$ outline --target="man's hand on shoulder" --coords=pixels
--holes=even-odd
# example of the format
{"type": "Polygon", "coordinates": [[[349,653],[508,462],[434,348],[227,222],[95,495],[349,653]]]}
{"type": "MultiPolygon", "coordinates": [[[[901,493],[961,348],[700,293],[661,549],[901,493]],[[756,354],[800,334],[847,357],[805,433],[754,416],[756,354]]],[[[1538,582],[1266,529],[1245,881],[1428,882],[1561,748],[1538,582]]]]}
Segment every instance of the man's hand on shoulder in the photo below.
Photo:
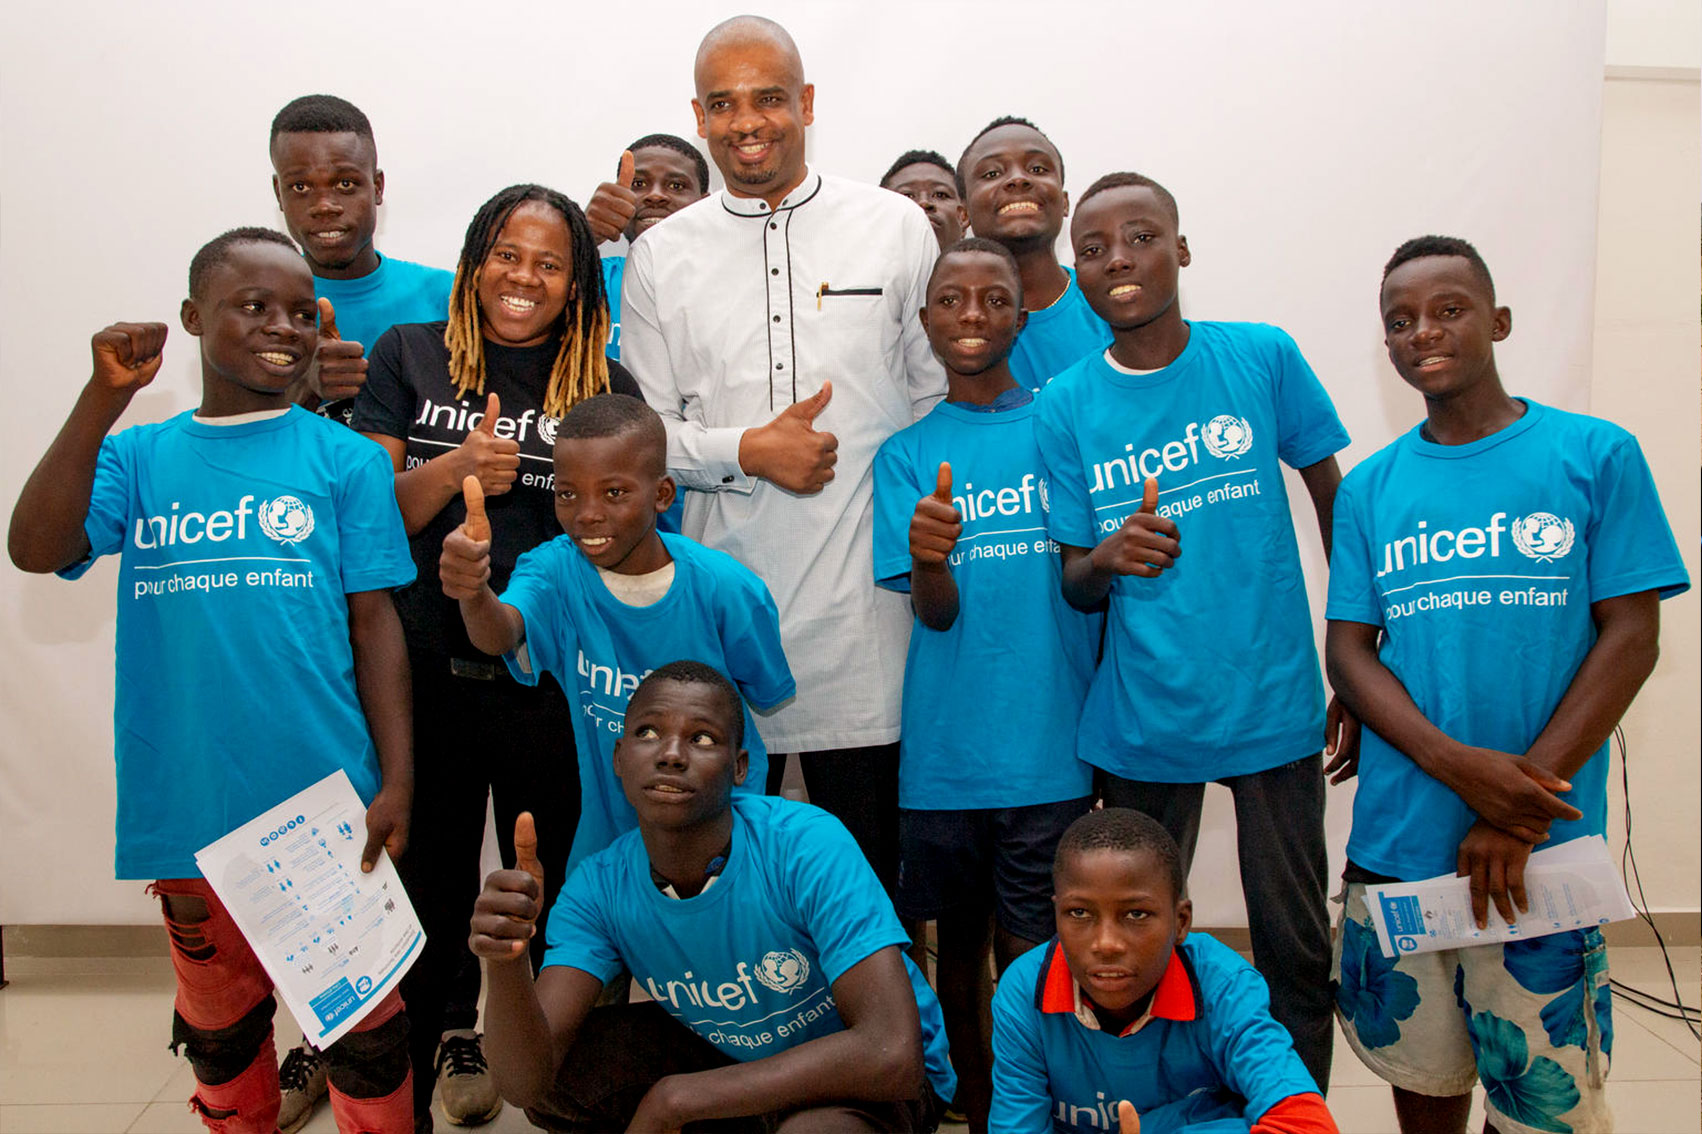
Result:
{"type": "Polygon", "coordinates": [[[738,456],[741,469],[748,475],[768,480],[789,492],[804,495],[819,493],[834,476],[838,442],[834,434],[816,429],[813,422],[831,401],[832,382],[825,382],[816,394],[783,410],[768,424],[746,430],[741,437],[738,456]]]}

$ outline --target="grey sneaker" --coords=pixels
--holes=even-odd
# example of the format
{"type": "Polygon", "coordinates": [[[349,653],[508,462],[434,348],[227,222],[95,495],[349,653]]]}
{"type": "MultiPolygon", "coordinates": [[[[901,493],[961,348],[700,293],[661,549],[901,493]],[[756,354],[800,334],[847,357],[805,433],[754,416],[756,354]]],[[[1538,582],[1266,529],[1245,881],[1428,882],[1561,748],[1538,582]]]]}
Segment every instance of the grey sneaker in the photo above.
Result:
{"type": "Polygon", "coordinates": [[[288,1051],[279,1071],[281,1102],[278,1120],[279,1134],[294,1134],[310,1120],[316,1102],[327,1094],[327,1079],[325,1069],[318,1053],[304,1043],[288,1051]]]}
{"type": "Polygon", "coordinates": [[[471,1030],[460,1030],[443,1034],[436,1060],[437,1083],[440,1102],[447,1120],[454,1125],[480,1125],[493,1119],[501,1110],[503,1103],[492,1082],[482,1048],[480,1034],[471,1030]]]}

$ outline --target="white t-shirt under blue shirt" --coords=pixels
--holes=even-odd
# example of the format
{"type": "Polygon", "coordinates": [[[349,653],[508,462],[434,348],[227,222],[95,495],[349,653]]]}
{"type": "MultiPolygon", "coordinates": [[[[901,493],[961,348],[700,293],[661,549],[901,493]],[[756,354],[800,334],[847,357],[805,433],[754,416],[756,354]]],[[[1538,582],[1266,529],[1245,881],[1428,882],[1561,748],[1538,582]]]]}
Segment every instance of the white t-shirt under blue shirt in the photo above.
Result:
{"type": "Polygon", "coordinates": [[[874,572],[878,584],[904,593],[910,590],[909,526],[917,501],[935,490],[940,462],[951,463],[954,498],[964,528],[949,564],[959,595],[959,616],[944,632],[913,624],[905,673],[898,805],[915,810],[1006,808],[1076,799],[1091,792],[1091,768],[1076,758],[1075,733],[1097,653],[1101,618],[1073,610],[1063,599],[1058,547],[1046,534],[1044,475],[1034,438],[1035,400],[993,413],[946,401],[883,444],[875,460],[874,572]]]}
{"type": "MultiPolygon", "coordinates": [[[[638,831],[628,832],[570,874],[548,919],[545,965],[571,965],[605,982],[624,968],[669,1014],[736,1061],[762,1059],[807,1041],[844,1030],[830,988],[844,973],[886,946],[906,946],[908,938],[866,859],[839,821],[817,807],[772,797],[734,795],[732,847],[724,870],[712,886],[685,900],[663,894],[652,881],[649,859],[638,831]]],[[[928,1079],[943,1100],[956,1093],[938,1002],[925,980],[905,959],[917,999],[928,1079]]]]}
{"type": "MultiPolygon", "coordinates": [[[[575,730],[581,782],[582,807],[568,868],[636,826],[636,817],[612,768],[614,744],[621,734],[628,700],[642,678],[656,667],[678,660],[696,660],[716,668],[736,684],[749,704],[766,710],[794,695],[794,682],[781,645],[776,607],[763,582],[733,558],[681,536],[661,534],[675,565],[675,576],[663,599],[649,606],[629,606],[611,594],[595,568],[564,535],[520,556],[500,600],[521,612],[526,626],[525,658],[508,654],[508,670],[522,683],[535,685],[539,672],[551,672],[577,707],[575,730]]],[[[766,782],[766,749],[747,705],[745,709],[745,745],[750,757],[744,790],[761,794],[766,782]]]]}
{"type": "Polygon", "coordinates": [[[1323,695],[1309,610],[1281,465],[1302,468],[1328,458],[1349,442],[1330,400],[1292,339],[1280,328],[1259,324],[1192,322],[1188,345],[1168,367],[1146,374],[1128,374],[1097,353],[1056,377],[1041,396],[1036,435],[1049,477],[1049,533],[1061,543],[1091,549],[1139,508],[1146,476],[1159,480],[1159,512],[1176,522],[1183,554],[1157,578],[1118,577],[1111,586],[1104,656],[1086,700],[1078,740],[1081,759],[1127,779],[1163,782],[1203,782],[1272,768],[1317,752],[1323,741],[1323,695]]]}
{"type": "Polygon", "coordinates": [[[286,413],[233,425],[198,423],[190,412],[108,436],[100,449],[85,530],[91,546],[89,558],[59,572],[75,579],[103,554],[120,554],[116,640],[115,754],[118,786],[116,874],[125,879],[198,878],[194,852],[339,768],[345,770],[362,800],[369,803],[380,785],[377,758],[355,685],[346,594],[404,586],[415,574],[394,492],[394,473],[385,450],[343,427],[297,408],[286,413]]]}
{"type": "MultiPolygon", "coordinates": [[[[1636,438],[1614,424],[1528,402],[1524,416],[1491,436],[1461,446],[1427,442],[1417,427],[1352,469],[1337,494],[1327,618],[1382,627],[1381,657],[1431,723],[1460,743],[1523,755],[1548,723],[1597,635],[1589,606],[1604,599],[1655,589],[1667,598],[1688,589],[1688,578],[1636,438]]],[[[1410,880],[1454,873],[1457,847],[1476,818],[1459,797],[1368,728],[1364,730],[1348,857],[1366,870],[1410,880]]],[[[1609,759],[1606,743],[1576,773],[1565,799],[1584,813],[1581,820],[1551,825],[1551,843],[1604,832],[1609,759]]]]}

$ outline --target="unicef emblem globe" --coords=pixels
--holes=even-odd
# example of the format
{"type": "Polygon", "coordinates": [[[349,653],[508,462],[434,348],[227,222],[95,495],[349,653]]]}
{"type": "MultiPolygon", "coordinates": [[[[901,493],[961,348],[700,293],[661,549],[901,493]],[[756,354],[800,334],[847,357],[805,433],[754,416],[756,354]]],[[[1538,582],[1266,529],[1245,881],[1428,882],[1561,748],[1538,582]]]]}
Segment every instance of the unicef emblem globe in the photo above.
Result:
{"type": "Polygon", "coordinates": [[[1208,421],[1202,430],[1201,436],[1208,451],[1218,458],[1227,459],[1242,455],[1250,450],[1252,443],[1252,433],[1250,425],[1245,419],[1231,415],[1219,415],[1208,421]]]}
{"type": "Polygon", "coordinates": [[[261,505],[258,511],[258,520],[264,534],[286,546],[298,544],[310,536],[314,528],[314,517],[311,509],[304,501],[294,496],[286,495],[277,497],[261,505]]]}
{"type": "Polygon", "coordinates": [[[809,961],[797,950],[767,952],[759,961],[755,975],[759,983],[774,991],[784,993],[792,992],[803,986],[808,979],[810,971],[809,961]]]}
{"type": "Polygon", "coordinates": [[[538,417],[538,436],[545,444],[553,446],[556,440],[560,418],[546,415],[538,417]]]}
{"type": "Polygon", "coordinates": [[[1549,562],[1567,555],[1574,543],[1575,531],[1571,521],[1549,513],[1540,512],[1531,514],[1512,522],[1511,533],[1516,546],[1521,553],[1539,562],[1549,562]]]}

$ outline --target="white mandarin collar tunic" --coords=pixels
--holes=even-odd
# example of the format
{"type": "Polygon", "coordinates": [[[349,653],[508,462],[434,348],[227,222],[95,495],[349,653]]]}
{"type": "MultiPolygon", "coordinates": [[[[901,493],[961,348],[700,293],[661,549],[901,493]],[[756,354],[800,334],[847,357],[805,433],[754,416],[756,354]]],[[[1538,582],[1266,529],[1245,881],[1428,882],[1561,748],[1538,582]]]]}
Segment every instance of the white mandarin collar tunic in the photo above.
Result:
{"type": "Polygon", "coordinates": [[[681,485],[704,490],[686,495],[684,532],[737,558],[766,581],[779,607],[783,641],[798,687],[797,698],[758,723],[770,752],[810,751],[891,743],[898,739],[900,695],[911,615],[906,597],[874,587],[872,566],[872,463],[880,443],[927,412],[945,393],[945,378],[918,319],[938,245],[923,211],[894,192],[813,172],[777,206],[723,192],[688,206],[647,231],[629,253],[623,285],[622,360],[667,424],[669,470],[681,485]],[[737,463],[740,435],[820,390],[830,380],[834,392],[814,425],[839,439],[835,479],[818,495],[800,496],[744,474],[737,463]]]}

